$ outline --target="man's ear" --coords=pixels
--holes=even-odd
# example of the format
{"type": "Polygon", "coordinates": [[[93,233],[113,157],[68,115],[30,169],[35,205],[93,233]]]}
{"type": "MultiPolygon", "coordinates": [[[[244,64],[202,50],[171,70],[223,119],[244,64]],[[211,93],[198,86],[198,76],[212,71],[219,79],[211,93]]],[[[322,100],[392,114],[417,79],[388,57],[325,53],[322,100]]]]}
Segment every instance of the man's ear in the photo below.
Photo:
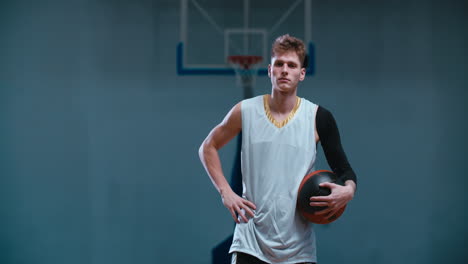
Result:
{"type": "Polygon", "coordinates": [[[301,68],[300,81],[303,81],[305,78],[306,73],[306,69],[305,68],[301,68]]]}

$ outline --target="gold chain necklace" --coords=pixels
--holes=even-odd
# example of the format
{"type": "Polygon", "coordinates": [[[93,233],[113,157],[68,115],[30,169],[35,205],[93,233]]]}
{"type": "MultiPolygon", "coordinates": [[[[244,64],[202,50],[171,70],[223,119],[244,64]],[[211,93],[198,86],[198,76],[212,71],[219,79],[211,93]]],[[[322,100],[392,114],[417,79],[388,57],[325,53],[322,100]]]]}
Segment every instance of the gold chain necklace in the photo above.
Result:
{"type": "Polygon", "coordinates": [[[296,103],[294,107],[286,119],[280,122],[279,122],[276,120],[274,118],[271,113],[268,100],[270,95],[266,94],[263,99],[264,103],[264,107],[267,118],[277,127],[280,128],[284,127],[294,116],[298,109],[301,101],[299,97],[296,96],[296,103]]]}

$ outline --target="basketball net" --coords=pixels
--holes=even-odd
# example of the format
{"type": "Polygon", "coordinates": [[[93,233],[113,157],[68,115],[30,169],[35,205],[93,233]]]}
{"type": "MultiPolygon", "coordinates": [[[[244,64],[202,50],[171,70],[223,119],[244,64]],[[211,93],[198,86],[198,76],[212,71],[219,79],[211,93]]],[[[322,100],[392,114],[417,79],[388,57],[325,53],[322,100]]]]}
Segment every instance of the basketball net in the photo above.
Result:
{"type": "Polygon", "coordinates": [[[244,98],[249,98],[253,97],[253,87],[254,89],[257,73],[258,75],[259,64],[262,60],[262,56],[244,55],[235,55],[233,56],[228,56],[228,61],[232,67],[235,71],[237,82],[243,89],[244,94],[244,98]]]}

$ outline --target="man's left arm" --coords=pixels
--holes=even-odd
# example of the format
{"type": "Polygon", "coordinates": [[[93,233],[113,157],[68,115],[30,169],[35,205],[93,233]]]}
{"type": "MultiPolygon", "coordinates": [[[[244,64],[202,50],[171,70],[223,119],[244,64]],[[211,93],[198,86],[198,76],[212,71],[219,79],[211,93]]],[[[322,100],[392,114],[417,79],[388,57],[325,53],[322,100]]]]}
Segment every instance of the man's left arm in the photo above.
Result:
{"type": "Polygon", "coordinates": [[[311,197],[311,206],[327,206],[328,208],[315,213],[318,214],[325,214],[329,217],[331,217],[341,208],[346,205],[349,201],[353,199],[357,185],[357,177],[348,161],[348,160],[342,146],[339,131],[335,120],[330,111],[320,106],[317,111],[316,118],[316,131],[328,163],[333,172],[346,184],[343,186],[332,183],[322,183],[320,186],[332,189],[331,190],[331,194],[327,196],[311,197]]]}

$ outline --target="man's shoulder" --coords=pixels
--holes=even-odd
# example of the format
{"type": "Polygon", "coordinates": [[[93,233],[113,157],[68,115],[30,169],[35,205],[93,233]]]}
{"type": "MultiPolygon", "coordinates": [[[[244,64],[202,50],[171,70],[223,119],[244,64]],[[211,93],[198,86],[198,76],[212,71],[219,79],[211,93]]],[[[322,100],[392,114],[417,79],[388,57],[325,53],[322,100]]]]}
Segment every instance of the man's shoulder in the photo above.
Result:
{"type": "Polygon", "coordinates": [[[306,98],[302,97],[301,98],[302,102],[300,102],[308,105],[319,107],[317,106],[319,105],[306,98]]]}
{"type": "Polygon", "coordinates": [[[250,108],[254,107],[260,103],[264,102],[263,101],[263,96],[265,95],[261,95],[246,99],[245,99],[241,101],[241,108],[244,109],[250,108]]]}

